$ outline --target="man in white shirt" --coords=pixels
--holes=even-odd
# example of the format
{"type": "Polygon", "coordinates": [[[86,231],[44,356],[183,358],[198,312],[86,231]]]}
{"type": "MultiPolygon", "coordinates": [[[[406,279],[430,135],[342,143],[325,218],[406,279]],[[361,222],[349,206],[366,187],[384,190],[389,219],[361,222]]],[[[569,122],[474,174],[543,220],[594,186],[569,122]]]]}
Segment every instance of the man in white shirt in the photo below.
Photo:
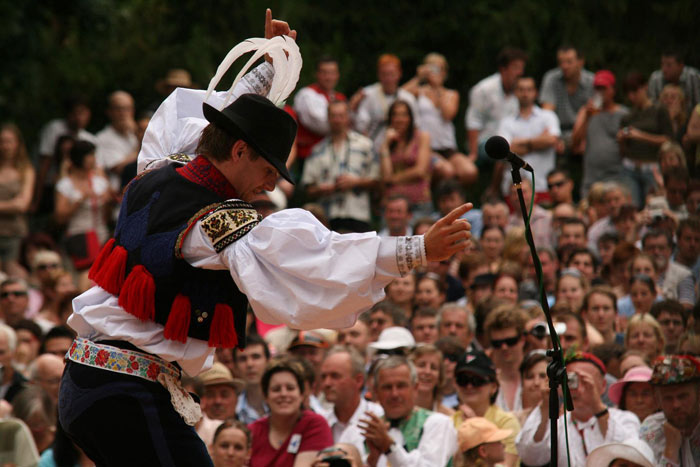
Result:
{"type": "MultiPolygon", "coordinates": [[[[394,101],[398,100],[405,101],[411,108],[414,117],[418,116],[415,97],[409,92],[399,87],[402,71],[400,59],[394,54],[382,54],[377,61],[377,72],[378,82],[363,88],[354,95],[350,101],[354,111],[354,128],[359,132],[367,136],[375,142],[385,126],[388,114],[388,110],[394,101]]],[[[420,128],[420,124],[416,120],[416,125],[420,128]]]]}
{"type": "Polygon", "coordinates": [[[469,95],[469,106],[465,115],[465,123],[467,131],[469,156],[474,161],[477,155],[481,160],[487,157],[483,146],[488,138],[497,134],[500,122],[504,117],[516,114],[518,107],[517,100],[513,93],[517,78],[522,76],[527,58],[526,53],[519,49],[505,48],[497,56],[498,71],[492,75],[482,80],[471,89],[469,95]]]}
{"type": "Polygon", "coordinates": [[[457,434],[450,418],[445,415],[416,407],[415,402],[417,391],[417,378],[415,366],[403,356],[392,356],[379,361],[376,366],[373,379],[375,396],[384,410],[385,418],[381,418],[370,412],[360,421],[360,427],[363,432],[369,452],[367,463],[370,467],[391,465],[392,467],[415,466],[430,466],[441,467],[446,465],[457,450],[457,434]]]}
{"type": "MultiPolygon", "coordinates": [[[[640,423],[637,417],[633,413],[613,408],[607,408],[601,397],[606,387],[604,376],[606,372],[604,364],[592,354],[579,352],[566,358],[566,368],[569,375],[569,387],[574,407],[573,411],[567,414],[568,443],[571,465],[585,465],[587,456],[596,448],[604,444],[623,441],[638,435],[640,423]]],[[[543,402],[538,409],[533,410],[524,423],[516,439],[516,444],[522,462],[528,465],[544,465],[550,463],[550,442],[549,397],[548,390],[543,396],[543,402]]],[[[564,431],[565,416],[561,415],[558,420],[558,465],[567,465],[567,446],[564,431]]]]}
{"type": "MultiPolygon", "coordinates": [[[[530,77],[520,77],[517,81],[515,88],[515,95],[519,104],[519,110],[517,115],[504,117],[499,126],[498,134],[504,137],[510,143],[511,151],[519,155],[533,168],[535,175],[535,185],[536,201],[547,200],[549,196],[546,175],[555,168],[556,158],[555,147],[559,140],[560,133],[559,121],[555,113],[541,108],[535,104],[537,93],[534,79],[530,77]]],[[[506,170],[506,164],[500,163],[495,166],[493,184],[500,183],[501,193],[506,194],[512,182],[510,171],[506,170]]],[[[529,179],[530,175],[521,169],[521,176],[529,179]]]]}
{"type": "Polygon", "coordinates": [[[120,187],[120,175],[126,166],[137,160],[139,145],[136,133],[136,123],[134,117],[134,101],[131,95],[124,91],[119,90],[114,92],[109,96],[107,114],[111,123],[97,134],[96,163],[107,172],[112,190],[118,191],[120,187]]]}
{"type": "Polygon", "coordinates": [[[346,443],[354,445],[362,455],[364,461],[367,456],[364,444],[365,440],[358,425],[359,421],[366,417],[365,413],[369,411],[379,417],[384,416],[384,411],[379,404],[365,400],[362,396],[365,380],[365,359],[353,347],[337,346],[329,350],[321,366],[320,379],[320,385],[327,402],[334,404],[331,409],[322,414],[326,419],[332,432],[334,443],[346,443]]]}

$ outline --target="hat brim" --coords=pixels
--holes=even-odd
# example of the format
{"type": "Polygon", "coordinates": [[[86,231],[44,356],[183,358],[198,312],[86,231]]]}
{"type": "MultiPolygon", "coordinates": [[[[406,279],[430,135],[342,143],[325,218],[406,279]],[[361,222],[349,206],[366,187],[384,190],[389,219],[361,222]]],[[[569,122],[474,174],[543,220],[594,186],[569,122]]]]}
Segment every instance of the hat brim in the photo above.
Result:
{"type": "Polygon", "coordinates": [[[468,368],[462,367],[464,368],[459,368],[455,370],[455,374],[462,373],[469,373],[486,378],[494,381],[496,377],[496,373],[492,371],[488,371],[480,368],[474,367],[466,367],[468,368]]]}
{"type": "MultiPolygon", "coordinates": [[[[293,184],[295,184],[284,162],[280,159],[269,154],[251,138],[247,138],[241,126],[237,121],[239,117],[235,115],[227,116],[209,104],[203,103],[203,113],[206,119],[220,128],[230,135],[234,137],[242,140],[252,147],[255,152],[261,156],[276,169],[283,178],[293,184]]],[[[284,155],[284,161],[287,155],[284,155]]]]}
{"type": "Polygon", "coordinates": [[[405,342],[400,342],[395,341],[391,342],[375,342],[368,345],[371,349],[378,350],[388,350],[402,348],[411,348],[415,347],[415,343],[405,342]]]}
{"type": "Polygon", "coordinates": [[[246,384],[243,380],[236,378],[232,380],[224,379],[218,379],[202,383],[205,386],[222,385],[229,386],[235,389],[238,394],[245,388],[246,384]]]}
{"type": "Polygon", "coordinates": [[[594,450],[589,456],[587,461],[587,465],[604,466],[610,465],[615,459],[622,459],[630,461],[645,467],[653,467],[653,464],[640,451],[633,447],[623,443],[612,443],[600,447],[594,450]]]}

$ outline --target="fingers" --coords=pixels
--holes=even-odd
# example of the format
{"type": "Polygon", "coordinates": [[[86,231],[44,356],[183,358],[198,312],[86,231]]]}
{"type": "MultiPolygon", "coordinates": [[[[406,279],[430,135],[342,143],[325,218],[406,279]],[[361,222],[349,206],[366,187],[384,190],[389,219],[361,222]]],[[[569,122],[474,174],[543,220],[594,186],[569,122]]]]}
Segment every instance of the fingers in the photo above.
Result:
{"type": "Polygon", "coordinates": [[[452,224],[463,215],[474,207],[472,203],[466,203],[458,207],[453,210],[444,217],[436,223],[448,224],[452,224]]]}
{"type": "Polygon", "coordinates": [[[269,39],[274,36],[272,36],[272,13],[270,8],[266,8],[265,26],[264,31],[266,40],[267,39],[269,39]]]}
{"type": "Polygon", "coordinates": [[[296,41],[297,37],[297,31],[295,30],[291,30],[289,33],[289,37],[295,41],[296,41]]]}

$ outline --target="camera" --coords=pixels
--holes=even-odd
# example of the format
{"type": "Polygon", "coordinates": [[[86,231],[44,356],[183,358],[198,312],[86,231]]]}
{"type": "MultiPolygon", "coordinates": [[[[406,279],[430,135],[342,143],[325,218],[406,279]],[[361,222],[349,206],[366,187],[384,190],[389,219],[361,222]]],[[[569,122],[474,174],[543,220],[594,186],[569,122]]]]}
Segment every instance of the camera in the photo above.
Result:
{"type": "Polygon", "coordinates": [[[350,461],[340,455],[332,455],[323,458],[322,461],[328,463],[329,467],[351,467],[350,461]]]}
{"type": "Polygon", "coordinates": [[[578,388],[579,386],[579,375],[576,373],[567,373],[568,386],[569,388],[574,390],[578,388]]]}

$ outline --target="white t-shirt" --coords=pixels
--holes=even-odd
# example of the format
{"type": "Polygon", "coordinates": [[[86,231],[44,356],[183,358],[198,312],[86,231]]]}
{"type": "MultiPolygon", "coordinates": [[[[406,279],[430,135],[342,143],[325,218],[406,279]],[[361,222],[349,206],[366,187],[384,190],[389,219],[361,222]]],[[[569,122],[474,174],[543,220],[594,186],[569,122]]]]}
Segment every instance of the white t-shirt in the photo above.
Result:
{"type": "MultiPolygon", "coordinates": [[[[90,199],[85,199],[72,216],[68,222],[66,231],[66,235],[73,235],[86,232],[92,230],[96,230],[101,243],[107,240],[108,234],[102,211],[103,202],[93,206],[90,199]]],[[[69,177],[63,177],[56,183],[56,191],[73,202],[83,199],[84,195],[77,188],[69,177]]],[[[109,188],[107,179],[100,175],[93,175],[91,181],[93,191],[99,198],[107,192],[109,188]]]]}

